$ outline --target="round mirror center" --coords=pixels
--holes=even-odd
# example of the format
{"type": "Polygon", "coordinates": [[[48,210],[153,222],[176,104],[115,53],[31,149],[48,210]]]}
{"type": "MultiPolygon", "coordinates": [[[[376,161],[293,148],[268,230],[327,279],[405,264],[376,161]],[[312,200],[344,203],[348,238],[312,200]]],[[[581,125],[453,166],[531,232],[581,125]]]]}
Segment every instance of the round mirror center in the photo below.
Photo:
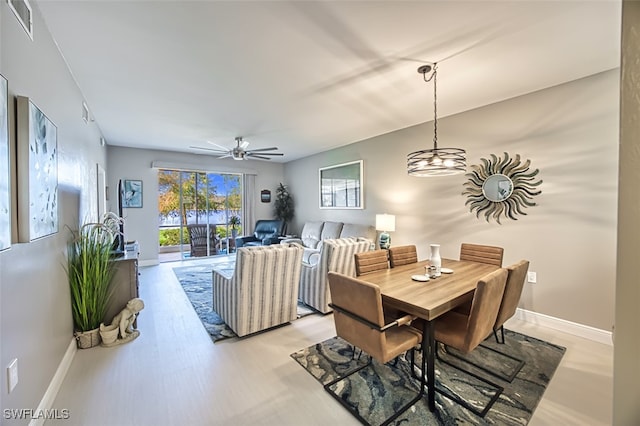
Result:
{"type": "Polygon", "coordinates": [[[501,174],[495,174],[488,177],[484,182],[482,187],[482,191],[486,199],[493,202],[501,202],[507,200],[511,195],[513,191],[513,185],[512,181],[508,176],[501,174]]]}

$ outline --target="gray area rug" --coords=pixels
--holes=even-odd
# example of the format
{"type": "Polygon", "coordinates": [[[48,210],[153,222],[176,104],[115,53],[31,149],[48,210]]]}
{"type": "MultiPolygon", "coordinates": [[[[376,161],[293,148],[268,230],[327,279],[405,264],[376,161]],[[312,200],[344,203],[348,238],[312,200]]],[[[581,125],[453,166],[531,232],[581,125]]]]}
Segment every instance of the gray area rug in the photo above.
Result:
{"type": "MultiPolygon", "coordinates": [[[[558,365],[565,352],[565,348],[505,329],[506,341],[505,345],[498,345],[491,335],[483,344],[527,361],[512,383],[499,379],[445,354],[440,350],[443,358],[474,372],[505,388],[502,394],[484,418],[479,417],[436,391],[436,411],[431,413],[428,408],[426,396],[394,421],[394,425],[487,425],[491,424],[508,425],[527,425],[558,365]]],[[[330,390],[347,404],[351,413],[363,417],[370,425],[378,425],[415,396],[419,389],[420,380],[411,377],[409,355],[399,357],[398,362],[381,365],[374,360],[372,365],[335,384],[330,390]]],[[[338,377],[343,376],[368,360],[368,356],[364,353],[360,359],[352,359],[352,347],[341,338],[335,337],[291,354],[293,358],[323,385],[338,377]]],[[[437,388],[446,387],[481,408],[493,395],[493,389],[469,375],[436,360],[437,388]]],[[[484,365],[488,364],[506,374],[515,367],[515,363],[484,348],[480,347],[466,357],[484,365]]],[[[416,365],[420,367],[421,357],[416,355],[416,365]]]]}
{"type": "MultiPolygon", "coordinates": [[[[202,323],[214,342],[225,339],[237,336],[222,319],[212,308],[212,270],[216,270],[228,277],[232,277],[235,266],[235,261],[229,262],[213,262],[209,264],[200,263],[192,266],[175,267],[173,270],[200,319],[202,323]]],[[[300,302],[298,304],[298,318],[314,313],[313,309],[300,302]]]]}

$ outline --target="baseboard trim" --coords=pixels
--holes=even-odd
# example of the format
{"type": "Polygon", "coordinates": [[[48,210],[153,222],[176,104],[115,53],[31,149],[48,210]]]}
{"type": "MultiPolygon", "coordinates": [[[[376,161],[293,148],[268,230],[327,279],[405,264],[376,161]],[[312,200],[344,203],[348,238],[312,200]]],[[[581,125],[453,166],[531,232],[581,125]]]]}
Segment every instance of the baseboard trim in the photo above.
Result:
{"type": "Polygon", "coordinates": [[[514,317],[523,321],[546,327],[601,343],[609,345],[613,345],[612,336],[612,332],[603,330],[573,322],[526,310],[518,308],[514,317]]]}
{"type": "MultiPolygon", "coordinates": [[[[50,410],[67,373],[70,367],[77,350],[77,344],[75,338],[72,339],[49,385],[35,412],[40,413],[46,412],[50,410]]],[[[46,420],[45,416],[38,416],[38,418],[33,419],[29,422],[29,426],[43,426],[46,420]]]]}

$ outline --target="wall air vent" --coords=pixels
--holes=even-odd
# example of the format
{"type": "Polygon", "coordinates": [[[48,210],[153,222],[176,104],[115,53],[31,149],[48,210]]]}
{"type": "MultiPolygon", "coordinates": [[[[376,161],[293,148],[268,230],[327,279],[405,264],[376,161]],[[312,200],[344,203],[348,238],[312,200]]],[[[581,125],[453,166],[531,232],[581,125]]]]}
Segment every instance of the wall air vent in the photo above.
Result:
{"type": "Polygon", "coordinates": [[[30,5],[29,0],[7,0],[8,5],[15,15],[22,26],[29,36],[32,41],[33,39],[33,18],[32,9],[30,5]]]}

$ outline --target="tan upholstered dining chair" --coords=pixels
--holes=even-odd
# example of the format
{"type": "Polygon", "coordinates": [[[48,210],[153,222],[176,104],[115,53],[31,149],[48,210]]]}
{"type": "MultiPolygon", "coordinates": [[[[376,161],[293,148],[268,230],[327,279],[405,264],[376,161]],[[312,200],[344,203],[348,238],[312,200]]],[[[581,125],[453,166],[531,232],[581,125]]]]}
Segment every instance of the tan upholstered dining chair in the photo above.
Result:
{"type": "Polygon", "coordinates": [[[389,268],[389,262],[388,251],[383,249],[378,250],[356,253],[354,255],[355,259],[356,277],[366,273],[389,268]]]}
{"type": "MultiPolygon", "coordinates": [[[[462,243],[461,246],[459,259],[465,261],[471,261],[481,263],[491,264],[497,266],[502,267],[503,257],[503,248],[494,246],[481,245],[466,243],[462,243]]],[[[471,308],[471,302],[470,301],[458,306],[453,310],[468,314],[471,308]]]]}
{"type": "Polygon", "coordinates": [[[530,261],[522,260],[517,263],[506,268],[508,271],[508,277],[502,301],[493,330],[496,341],[504,344],[505,341],[503,324],[515,314],[522,292],[525,280],[528,270],[530,261]],[[498,338],[497,331],[501,330],[501,340],[498,338]]]}
{"type": "MultiPolygon", "coordinates": [[[[501,344],[505,343],[504,329],[503,324],[515,314],[521,295],[529,265],[529,261],[522,260],[514,265],[507,266],[508,274],[506,284],[501,303],[496,320],[493,327],[493,334],[497,343],[501,344]],[[501,333],[501,340],[498,336],[498,329],[501,333]]],[[[471,364],[497,377],[507,381],[512,382],[515,377],[525,364],[525,361],[512,355],[484,344],[480,346],[505,357],[509,358],[515,362],[514,366],[509,374],[504,374],[491,370],[484,365],[478,364],[462,358],[466,362],[471,364]]],[[[468,315],[471,308],[471,303],[467,303],[456,308],[455,311],[468,315]]]]}
{"type": "MultiPolygon", "coordinates": [[[[502,268],[487,275],[478,282],[473,298],[471,310],[468,315],[454,311],[450,311],[435,319],[434,329],[435,339],[445,345],[456,349],[464,353],[468,353],[472,351],[491,333],[497,317],[505,287],[508,273],[506,269],[502,268]]],[[[439,358],[443,362],[472,376],[495,388],[496,392],[484,409],[480,410],[470,404],[459,396],[445,389],[437,388],[435,390],[451,399],[483,418],[498,398],[504,389],[500,386],[474,373],[462,369],[458,366],[439,358]]]]}
{"type": "MultiPolygon", "coordinates": [[[[349,343],[369,354],[369,362],[338,378],[328,383],[324,387],[332,396],[344,405],[344,401],[330,389],[335,384],[370,365],[372,359],[384,364],[411,350],[411,370],[414,375],[414,350],[421,344],[422,334],[410,325],[414,317],[406,315],[391,322],[386,322],[383,308],[380,288],[376,285],[335,272],[329,272],[328,276],[331,295],[334,321],[337,335],[349,343]]],[[[421,385],[417,396],[395,412],[393,416],[381,423],[387,425],[422,398],[426,384],[424,374],[421,374],[421,385]]],[[[423,356],[421,373],[425,371],[425,356],[423,356]]],[[[366,424],[363,418],[358,418],[366,424]]]]}
{"type": "Polygon", "coordinates": [[[406,245],[404,246],[391,247],[389,250],[389,254],[390,264],[392,268],[398,266],[412,263],[416,263],[418,261],[417,254],[416,245],[406,245]]]}
{"type": "Polygon", "coordinates": [[[504,251],[502,247],[491,246],[466,243],[462,243],[460,251],[460,260],[490,264],[502,267],[503,257],[503,253],[504,251]]]}
{"type": "MultiPolygon", "coordinates": [[[[517,263],[506,267],[508,274],[507,282],[496,321],[493,327],[493,333],[497,343],[504,344],[505,340],[503,326],[506,321],[515,315],[522,292],[530,261],[522,260],[517,263]],[[501,334],[499,339],[497,331],[500,330],[501,334]]],[[[466,303],[455,308],[455,310],[468,315],[471,308],[471,303],[466,303]]]]}
{"type": "MultiPolygon", "coordinates": [[[[504,292],[496,320],[493,327],[493,333],[497,343],[505,344],[504,323],[514,315],[520,299],[530,262],[526,260],[522,260],[517,263],[507,267],[508,275],[504,292]],[[498,329],[501,333],[501,339],[498,338],[498,329]]],[[[475,365],[493,375],[511,383],[515,377],[525,364],[525,361],[509,354],[492,348],[490,346],[482,345],[483,347],[501,355],[511,359],[516,363],[510,374],[499,374],[483,366],[475,365]]]]}

